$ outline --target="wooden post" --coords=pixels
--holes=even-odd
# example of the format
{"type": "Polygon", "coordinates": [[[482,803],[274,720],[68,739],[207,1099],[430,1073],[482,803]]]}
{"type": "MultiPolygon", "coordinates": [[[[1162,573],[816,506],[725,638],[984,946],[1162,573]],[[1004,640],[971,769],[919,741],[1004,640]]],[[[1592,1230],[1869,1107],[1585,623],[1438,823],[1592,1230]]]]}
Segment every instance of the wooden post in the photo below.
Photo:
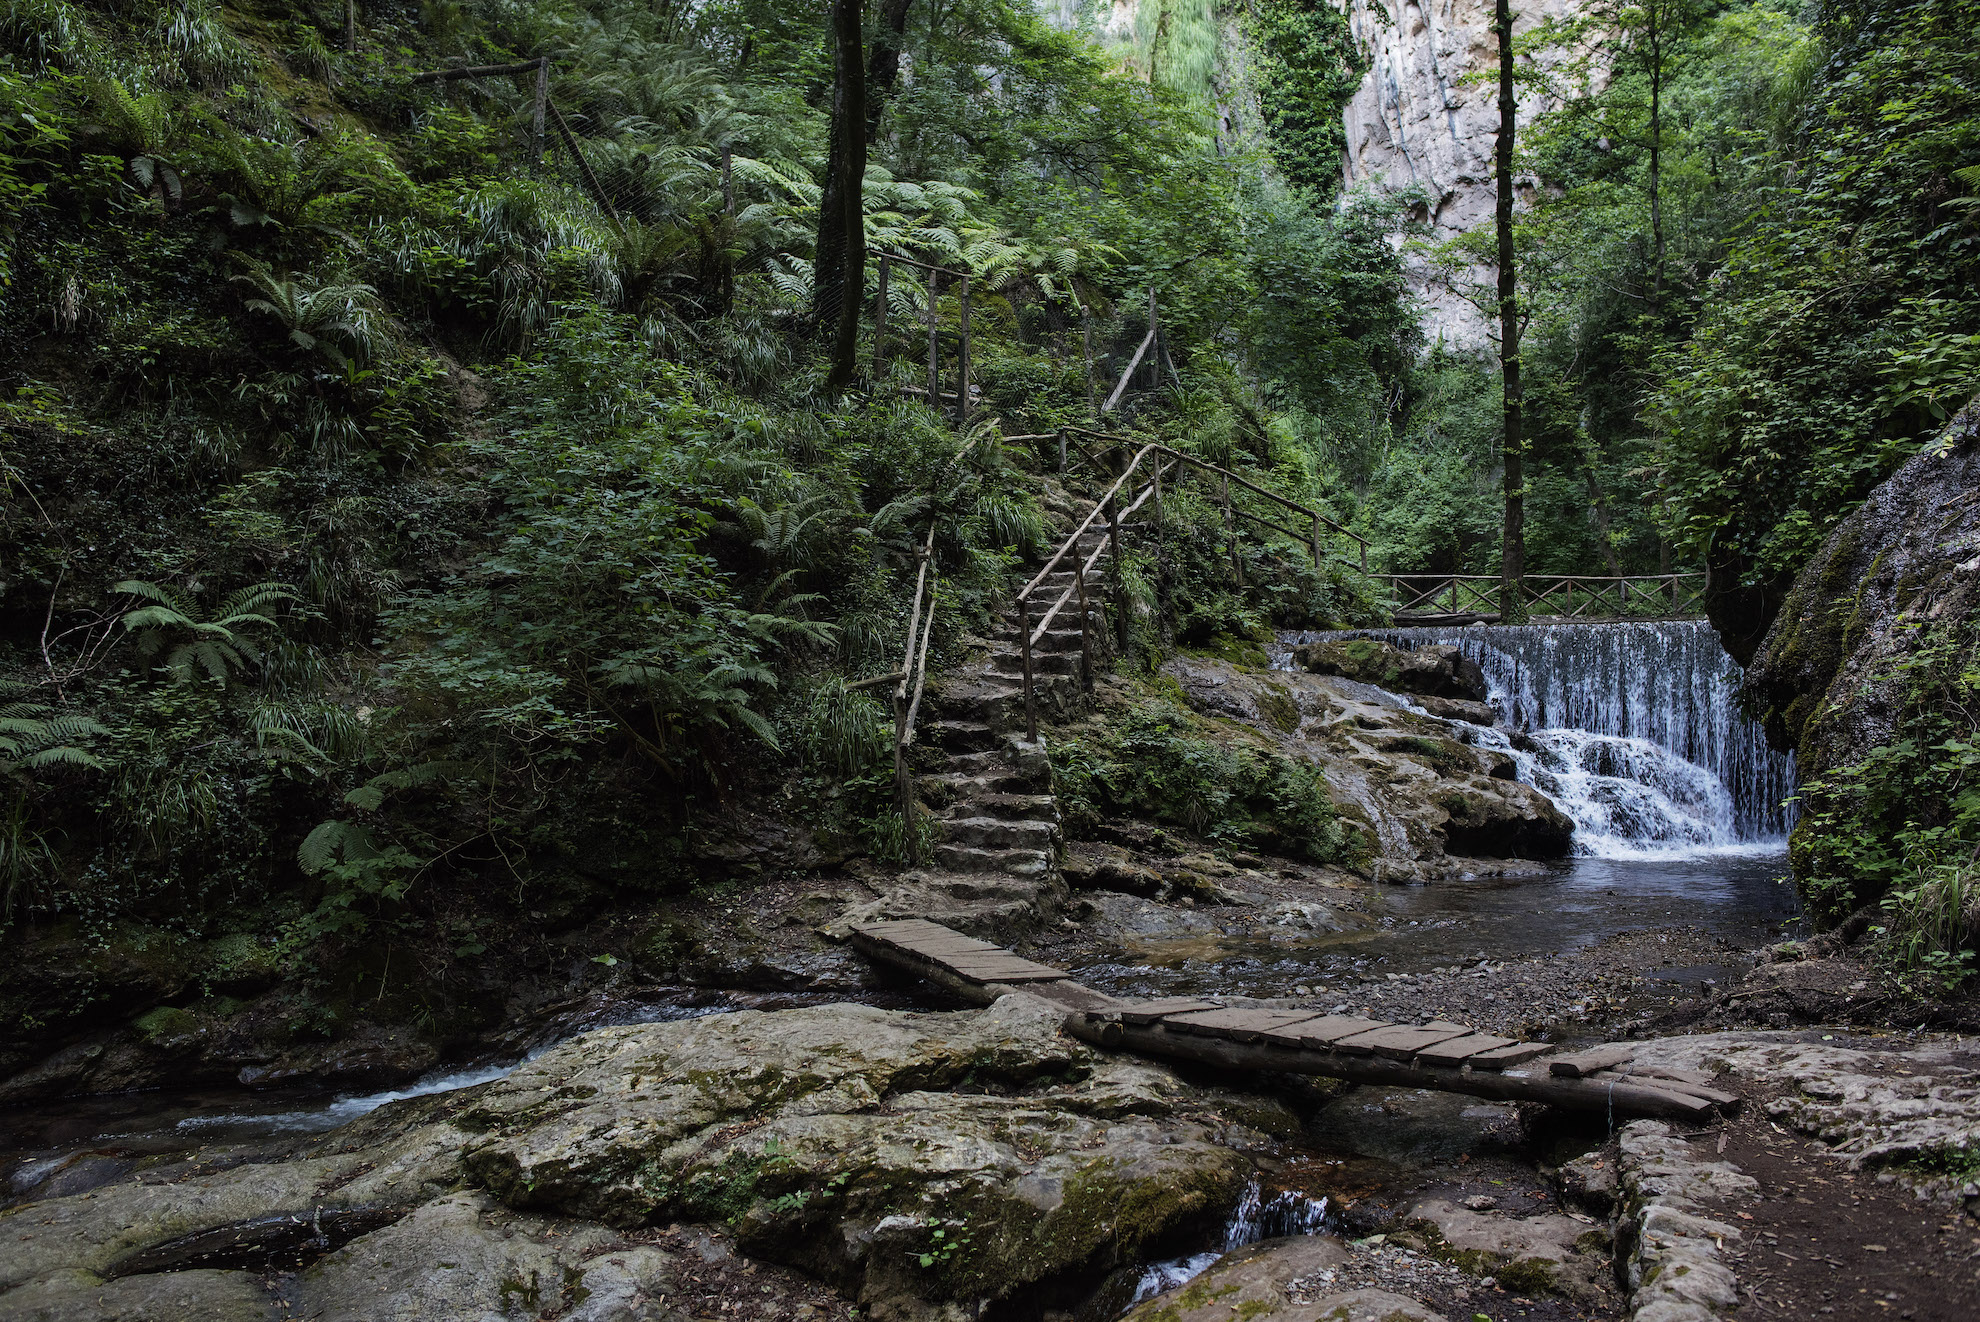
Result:
{"type": "Polygon", "coordinates": [[[1117,500],[1110,499],[1107,503],[1107,515],[1109,524],[1110,558],[1110,574],[1113,582],[1117,621],[1118,643],[1119,651],[1124,654],[1129,635],[1128,609],[1122,575],[1120,523],[1117,500]]]}
{"type": "Polygon", "coordinates": [[[884,361],[884,350],[890,279],[890,258],[883,254],[879,259],[878,282],[878,299],[875,317],[872,377],[877,382],[880,378],[884,361]]]}
{"type": "Polygon", "coordinates": [[[1068,443],[1066,431],[1062,427],[1057,435],[1058,465],[1057,471],[1062,475],[1066,472],[1068,464],[1068,443]]]}
{"type": "Polygon", "coordinates": [[[1321,567],[1323,558],[1322,543],[1322,524],[1320,515],[1316,512],[1312,518],[1312,553],[1316,571],[1321,567]]]}
{"type": "Polygon", "coordinates": [[[1021,596],[1018,601],[1018,619],[1022,649],[1022,682],[1028,741],[1035,744],[1038,738],[1034,686],[1029,604],[1028,597],[1021,596]]]}
{"type": "Polygon", "coordinates": [[[1088,616],[1089,608],[1085,577],[1085,561],[1082,548],[1075,542],[1074,547],[1074,566],[1080,615],[1081,643],[1081,679],[1084,690],[1090,692],[1093,685],[1093,673],[1088,616]]]}
{"type": "Polygon", "coordinates": [[[1081,315],[1084,369],[1090,412],[1096,419],[1100,412],[1094,378],[1091,319],[1090,309],[1080,300],[1078,304],[1081,315]]]}
{"type": "Polygon", "coordinates": [[[937,301],[939,294],[940,270],[930,269],[928,279],[927,312],[928,348],[927,379],[927,401],[930,408],[939,411],[938,345],[937,340],[937,301]]]}
{"type": "Polygon", "coordinates": [[[357,7],[356,0],[346,0],[345,11],[344,49],[346,53],[354,53],[357,45],[357,7]]]}
{"type": "Polygon", "coordinates": [[[905,717],[905,699],[906,683],[904,679],[895,685],[892,704],[896,735],[894,743],[894,773],[897,804],[905,825],[911,825],[911,794],[907,773],[905,747],[906,724],[905,717]]]}
{"type": "Polygon", "coordinates": [[[546,55],[537,60],[537,73],[532,115],[532,160],[535,167],[540,169],[545,148],[545,124],[548,95],[550,61],[546,55]]]}
{"type": "Polygon", "coordinates": [[[721,183],[725,215],[733,216],[735,211],[732,166],[732,145],[725,142],[722,151],[722,166],[721,183]]]}
{"type": "Polygon", "coordinates": [[[1230,557],[1235,583],[1239,588],[1243,586],[1243,572],[1234,513],[1230,493],[1229,473],[1224,471],[1220,476],[1220,491],[1230,557]]]}
{"type": "Polygon", "coordinates": [[[1159,331],[1157,317],[1156,291],[1151,283],[1149,299],[1148,326],[1148,338],[1150,343],[1157,351],[1151,362],[1153,380],[1150,385],[1158,385],[1160,380],[1159,331]]]}
{"type": "Polygon", "coordinates": [[[970,404],[971,339],[971,283],[969,275],[965,274],[960,277],[960,343],[958,409],[958,426],[966,425],[970,404]]]}

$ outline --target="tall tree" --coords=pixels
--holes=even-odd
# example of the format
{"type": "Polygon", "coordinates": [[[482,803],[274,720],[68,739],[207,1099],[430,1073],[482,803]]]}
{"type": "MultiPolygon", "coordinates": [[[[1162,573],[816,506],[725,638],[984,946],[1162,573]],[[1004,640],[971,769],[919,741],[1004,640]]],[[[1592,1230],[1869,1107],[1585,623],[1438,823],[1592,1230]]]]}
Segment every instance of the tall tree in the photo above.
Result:
{"type": "Polygon", "coordinates": [[[814,313],[821,331],[830,336],[831,365],[827,386],[839,389],[850,381],[855,368],[860,307],[863,293],[865,251],[862,194],[867,151],[867,121],[861,0],[833,0],[834,78],[827,171],[821,195],[814,269],[814,313]]]}
{"type": "Polygon", "coordinates": [[[1500,599],[1501,623],[1523,624],[1527,617],[1523,595],[1524,560],[1525,443],[1522,432],[1522,398],[1520,376],[1520,324],[1517,294],[1513,220],[1514,190],[1513,170],[1517,104],[1512,14],[1508,0],[1496,0],[1495,27],[1499,50],[1499,124],[1495,146],[1497,291],[1503,399],[1503,483],[1504,505],[1500,599]]]}
{"type": "Polygon", "coordinates": [[[870,53],[866,79],[867,107],[867,142],[876,143],[885,106],[897,82],[907,17],[914,0],[881,0],[878,25],[870,53]]]}

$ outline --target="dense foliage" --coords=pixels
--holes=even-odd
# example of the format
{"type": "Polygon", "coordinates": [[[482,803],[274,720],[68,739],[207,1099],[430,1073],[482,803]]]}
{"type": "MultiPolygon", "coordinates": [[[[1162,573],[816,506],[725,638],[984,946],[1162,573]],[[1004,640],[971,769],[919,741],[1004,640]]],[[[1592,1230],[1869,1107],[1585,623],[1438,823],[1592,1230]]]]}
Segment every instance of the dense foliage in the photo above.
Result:
{"type": "MultiPolygon", "coordinates": [[[[6,939],[138,949],[168,927],[175,941],[273,952],[317,1003],[296,1022],[336,1023],[354,962],[421,970],[431,987],[493,955],[500,923],[735,879],[697,844],[743,801],[784,804],[805,828],[885,859],[913,846],[890,807],[888,713],[843,682],[897,665],[918,547],[934,521],[938,657],[984,628],[1048,533],[1035,473],[1055,456],[999,439],[1092,419],[1080,327],[1088,313],[1103,393],[1140,339],[1153,286],[1168,352],[1109,424],[1197,449],[1346,517],[1320,422],[1378,361],[1396,371],[1407,322],[1380,214],[1346,216],[1269,179],[1262,143],[1228,137],[1180,76],[1195,29],[1170,34],[1170,74],[1152,78],[1014,0],[908,6],[900,76],[875,88],[874,146],[863,199],[870,249],[971,272],[977,403],[969,435],[915,398],[929,285],[897,262],[878,376],[828,394],[811,312],[811,271],[831,74],[824,3],[641,4],[599,0],[365,6],[347,51],[342,4],[179,0],[152,5],[4,0],[0,9],[0,473],[4,487],[0,859],[6,939]],[[549,59],[550,107],[540,151],[532,121],[534,70],[419,82],[416,73],[549,59]]],[[[1220,509],[1183,485],[1165,502],[1166,536],[1124,565],[1134,602],[1168,607],[1138,631],[1136,656],[1187,639],[1351,616],[1367,599],[1352,573],[1313,570],[1302,541],[1246,539],[1244,588],[1232,583],[1220,509]]],[[[952,281],[933,308],[951,373],[960,311],[952,281]]],[[[84,1002],[10,1022],[8,1037],[94,1011],[84,1002]]]]}

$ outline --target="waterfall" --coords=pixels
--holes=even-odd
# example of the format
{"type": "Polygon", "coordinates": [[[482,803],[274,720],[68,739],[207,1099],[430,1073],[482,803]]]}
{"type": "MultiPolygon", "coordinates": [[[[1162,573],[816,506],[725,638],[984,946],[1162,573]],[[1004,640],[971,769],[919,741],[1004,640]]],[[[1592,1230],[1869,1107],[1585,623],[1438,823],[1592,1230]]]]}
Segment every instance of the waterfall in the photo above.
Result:
{"type": "MultiPolygon", "coordinates": [[[[1761,728],[1739,711],[1734,700],[1740,672],[1703,621],[1418,628],[1365,631],[1400,648],[1453,643],[1478,662],[1487,680],[1499,728],[1464,727],[1471,743],[1502,749],[1514,758],[1521,778],[1545,793],[1576,822],[1575,853],[1602,858],[1682,857],[1708,852],[1777,850],[1792,824],[1793,761],[1767,747],[1761,728]]],[[[1282,634],[1284,644],[1315,641],[1326,634],[1282,634]]]]}

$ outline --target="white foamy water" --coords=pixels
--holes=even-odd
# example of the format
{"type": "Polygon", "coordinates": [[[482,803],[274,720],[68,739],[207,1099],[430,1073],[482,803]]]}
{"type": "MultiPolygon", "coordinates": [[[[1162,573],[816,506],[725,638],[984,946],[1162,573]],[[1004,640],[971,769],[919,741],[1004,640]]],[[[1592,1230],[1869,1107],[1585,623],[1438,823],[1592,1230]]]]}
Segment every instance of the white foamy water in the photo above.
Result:
{"type": "Polygon", "coordinates": [[[1282,1190],[1266,1199],[1257,1181],[1252,1180],[1226,1224],[1223,1247],[1184,1257],[1158,1262],[1144,1269],[1131,1302],[1138,1303],[1189,1282],[1231,1250],[1270,1238],[1316,1234],[1328,1229],[1329,1198],[1314,1199],[1292,1190],[1282,1190]]]}
{"type": "MultiPolygon", "coordinates": [[[[429,1074],[404,1087],[362,1095],[337,1097],[319,1107],[285,1112],[254,1114],[249,1122],[266,1134],[324,1132],[355,1120],[393,1101],[448,1092],[500,1080],[514,1071],[520,1062],[429,1074]]],[[[177,1122],[176,1128],[182,1132],[238,1127],[244,1122],[240,1115],[222,1114],[188,1117],[177,1122]]]]}
{"type": "MultiPolygon", "coordinates": [[[[1519,779],[1546,794],[1576,824],[1573,851],[1577,856],[1625,860],[1663,860],[1779,852],[1792,825],[1793,759],[1768,748],[1762,731],[1737,708],[1738,669],[1702,620],[1636,623],[1398,629],[1362,632],[1407,649],[1432,644],[1456,645],[1481,666],[1499,727],[1458,726],[1467,741],[1507,753],[1517,765],[1519,779]]],[[[1288,633],[1280,639],[1287,647],[1327,637],[1319,633],[1288,633]]]]}

